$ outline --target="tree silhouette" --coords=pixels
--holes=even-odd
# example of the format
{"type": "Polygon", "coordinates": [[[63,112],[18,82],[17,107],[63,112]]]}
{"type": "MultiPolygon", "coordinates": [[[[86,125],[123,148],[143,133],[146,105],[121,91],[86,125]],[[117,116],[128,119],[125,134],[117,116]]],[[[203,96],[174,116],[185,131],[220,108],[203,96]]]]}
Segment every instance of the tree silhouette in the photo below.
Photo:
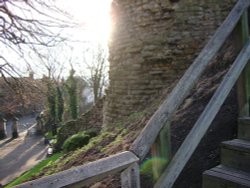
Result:
{"type": "MultiPolygon", "coordinates": [[[[46,47],[55,46],[56,44],[65,40],[63,37],[59,36],[60,29],[67,27],[67,24],[62,20],[58,18],[62,16],[62,12],[55,5],[53,0],[44,1],[42,0],[0,0],[0,45],[2,49],[7,49],[10,53],[14,53],[23,59],[24,59],[26,52],[34,52],[40,58],[44,58],[44,57],[39,50],[39,47],[44,46],[46,47]]],[[[0,73],[3,77],[8,76],[13,76],[13,74],[17,75],[18,71],[13,67],[13,60],[11,54],[1,53],[0,56],[0,73]]]]}
{"type": "Polygon", "coordinates": [[[70,74],[64,85],[67,91],[69,98],[69,108],[70,114],[72,119],[76,119],[78,116],[78,108],[77,85],[77,81],[74,76],[75,72],[76,71],[72,68],[70,71],[70,74]]]}

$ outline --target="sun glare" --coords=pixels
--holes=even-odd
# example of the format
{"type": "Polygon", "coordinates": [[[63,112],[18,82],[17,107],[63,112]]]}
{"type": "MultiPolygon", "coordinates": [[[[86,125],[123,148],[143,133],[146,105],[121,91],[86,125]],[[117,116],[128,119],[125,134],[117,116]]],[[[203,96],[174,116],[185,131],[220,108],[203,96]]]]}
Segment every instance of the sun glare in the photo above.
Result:
{"type": "Polygon", "coordinates": [[[73,15],[75,19],[79,21],[83,26],[84,27],[84,31],[83,32],[85,36],[83,37],[85,38],[103,43],[108,41],[109,36],[111,29],[110,16],[109,16],[111,0],[72,0],[70,1],[66,0],[64,6],[66,5],[68,12],[73,15]]]}

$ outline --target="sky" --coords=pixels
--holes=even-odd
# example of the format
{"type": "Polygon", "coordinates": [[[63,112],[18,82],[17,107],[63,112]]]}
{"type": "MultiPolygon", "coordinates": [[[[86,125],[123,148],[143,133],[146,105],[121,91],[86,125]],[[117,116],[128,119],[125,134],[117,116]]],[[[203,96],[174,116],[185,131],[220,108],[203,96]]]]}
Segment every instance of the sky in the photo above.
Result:
{"type": "MultiPolygon", "coordinates": [[[[92,55],[88,54],[94,51],[90,48],[95,48],[97,44],[101,44],[106,50],[111,29],[110,16],[109,17],[110,9],[110,5],[112,0],[56,0],[56,4],[58,8],[70,14],[70,21],[77,23],[77,26],[70,28],[66,28],[59,31],[63,36],[67,36],[72,42],[67,41],[55,47],[51,48],[39,48],[40,51],[48,56],[48,64],[53,63],[54,60],[61,63],[64,77],[68,73],[70,68],[71,68],[70,64],[77,66],[73,68],[75,68],[78,73],[83,72],[87,75],[88,73],[86,68],[82,62],[88,60],[90,61],[91,56],[92,55]]],[[[23,57],[17,57],[14,53],[4,52],[4,54],[9,54],[7,55],[12,57],[12,61],[18,70],[20,70],[22,75],[28,75],[29,68],[33,69],[36,77],[40,77],[44,74],[46,74],[46,69],[44,69],[44,66],[28,49],[25,53],[26,58],[30,62],[31,66],[28,68],[23,62],[23,57]]],[[[38,18],[40,17],[32,13],[27,15],[27,17],[33,17],[38,18]]],[[[53,16],[58,17],[58,15],[50,15],[53,16]]],[[[58,32],[57,28],[54,33],[58,32]]]]}
{"type": "MultiPolygon", "coordinates": [[[[79,23],[79,27],[71,30],[70,34],[71,38],[82,41],[78,42],[72,44],[72,47],[69,53],[71,53],[73,57],[69,57],[71,61],[75,61],[75,64],[81,69],[81,73],[86,70],[83,63],[81,64],[82,61],[86,61],[92,57],[92,53],[95,49],[90,48],[97,48],[98,44],[102,45],[107,52],[107,46],[111,30],[110,7],[112,0],[58,0],[58,6],[67,11],[73,16],[75,22],[79,23]],[[81,56],[85,53],[85,57],[81,56]]],[[[89,73],[85,71],[85,75],[89,73]]]]}
{"type": "Polygon", "coordinates": [[[79,38],[102,42],[107,42],[109,36],[110,30],[110,19],[109,15],[111,0],[58,0],[58,5],[63,8],[62,9],[67,11],[74,17],[76,21],[80,23],[83,29],[81,33],[77,33],[77,34],[79,38]]]}

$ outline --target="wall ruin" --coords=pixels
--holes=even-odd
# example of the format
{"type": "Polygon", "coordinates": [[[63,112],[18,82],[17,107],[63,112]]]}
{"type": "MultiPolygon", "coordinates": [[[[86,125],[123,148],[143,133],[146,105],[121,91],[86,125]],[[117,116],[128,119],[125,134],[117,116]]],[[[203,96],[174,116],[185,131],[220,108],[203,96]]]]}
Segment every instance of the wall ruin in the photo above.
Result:
{"type": "Polygon", "coordinates": [[[125,0],[114,0],[112,5],[113,27],[113,31],[109,47],[110,53],[110,86],[107,92],[106,102],[104,110],[104,124],[106,125],[127,116],[132,113],[144,109],[149,103],[162,94],[163,90],[179,78],[192,62],[209,38],[215,31],[229,13],[236,1],[237,0],[125,0]]]}

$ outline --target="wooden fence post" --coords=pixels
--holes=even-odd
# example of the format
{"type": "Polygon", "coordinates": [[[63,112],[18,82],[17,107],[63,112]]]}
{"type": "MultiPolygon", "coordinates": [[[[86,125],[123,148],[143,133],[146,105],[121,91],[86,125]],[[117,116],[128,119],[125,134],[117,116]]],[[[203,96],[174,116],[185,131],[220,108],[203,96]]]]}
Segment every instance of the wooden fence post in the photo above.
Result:
{"type": "MultiPolygon", "coordinates": [[[[239,109],[239,114],[241,117],[244,116],[249,116],[250,114],[250,64],[248,63],[238,80],[237,84],[239,109]]],[[[248,10],[246,10],[243,14],[241,19],[240,26],[240,41],[242,47],[247,41],[248,41],[249,37],[248,10]]]]}
{"type": "Polygon", "coordinates": [[[139,165],[138,163],[134,163],[133,165],[125,170],[121,173],[121,180],[122,188],[140,188],[140,174],[139,165]]]}
{"type": "Polygon", "coordinates": [[[151,150],[152,162],[152,171],[154,180],[156,180],[161,176],[162,172],[165,168],[167,164],[170,160],[171,154],[171,144],[170,140],[171,136],[170,131],[170,123],[167,123],[167,125],[163,127],[163,128],[159,134],[159,135],[151,150]]]}

